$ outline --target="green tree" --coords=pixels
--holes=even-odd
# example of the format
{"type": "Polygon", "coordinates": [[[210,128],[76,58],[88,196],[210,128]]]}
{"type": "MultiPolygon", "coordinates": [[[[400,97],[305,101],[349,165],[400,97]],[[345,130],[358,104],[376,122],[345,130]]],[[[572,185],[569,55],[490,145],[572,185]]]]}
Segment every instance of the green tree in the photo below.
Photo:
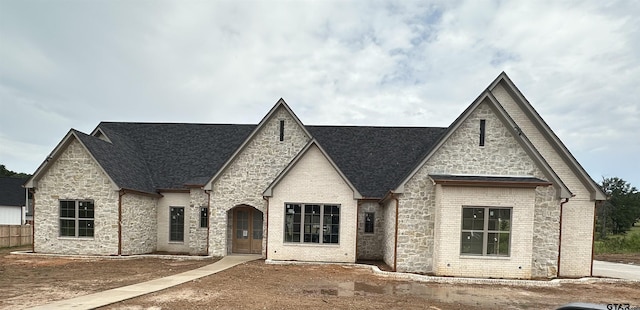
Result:
{"type": "Polygon", "coordinates": [[[629,230],[640,217],[640,194],[637,189],[627,182],[622,179],[615,177],[610,178],[603,178],[602,182],[600,186],[608,197],[606,201],[600,204],[598,213],[600,234],[603,238],[608,231],[614,234],[622,234],[629,230]]]}
{"type": "Polygon", "coordinates": [[[23,173],[19,173],[6,169],[5,165],[0,164],[0,177],[10,177],[23,178],[27,178],[31,176],[28,174],[23,173]]]}

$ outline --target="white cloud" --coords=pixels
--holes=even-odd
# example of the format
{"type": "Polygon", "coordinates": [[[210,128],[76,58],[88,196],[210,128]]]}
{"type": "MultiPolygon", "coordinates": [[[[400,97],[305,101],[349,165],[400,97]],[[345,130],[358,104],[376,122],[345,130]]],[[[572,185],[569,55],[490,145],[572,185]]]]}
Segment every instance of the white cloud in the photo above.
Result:
{"type": "MultiPolygon", "coordinates": [[[[43,157],[71,126],[88,132],[101,120],[248,123],[256,123],[281,96],[306,124],[344,124],[446,126],[504,69],[579,160],[584,160],[586,170],[618,175],[639,184],[640,167],[634,163],[636,169],[622,169],[608,161],[608,152],[639,153],[640,116],[638,83],[640,76],[640,5],[634,2],[564,1],[480,1],[388,2],[384,1],[264,2],[204,1],[182,2],[37,2],[0,2],[0,109],[28,115],[29,123],[18,121],[24,118],[1,113],[0,132],[14,149],[26,142],[48,147],[43,157]]],[[[39,161],[11,159],[28,171],[34,170],[39,161]]]]}

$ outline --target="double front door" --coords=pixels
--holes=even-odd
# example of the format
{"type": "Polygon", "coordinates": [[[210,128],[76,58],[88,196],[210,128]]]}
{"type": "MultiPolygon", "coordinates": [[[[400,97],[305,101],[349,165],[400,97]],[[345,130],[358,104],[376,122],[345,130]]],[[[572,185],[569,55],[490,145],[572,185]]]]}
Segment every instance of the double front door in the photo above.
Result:
{"type": "Polygon", "coordinates": [[[252,207],[236,207],[233,211],[232,253],[261,254],[262,250],[263,228],[263,213],[252,207]]]}

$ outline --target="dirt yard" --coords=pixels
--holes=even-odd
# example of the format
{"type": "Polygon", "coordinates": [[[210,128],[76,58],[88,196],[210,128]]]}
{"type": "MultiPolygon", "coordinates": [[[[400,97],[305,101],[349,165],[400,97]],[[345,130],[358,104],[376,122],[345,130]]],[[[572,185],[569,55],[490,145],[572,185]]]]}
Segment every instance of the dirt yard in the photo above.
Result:
{"type": "MultiPolygon", "coordinates": [[[[553,309],[560,305],[576,301],[600,303],[628,303],[634,306],[640,306],[640,284],[594,284],[566,285],[556,288],[525,288],[491,285],[458,285],[424,284],[405,281],[395,281],[378,276],[365,269],[336,265],[269,265],[261,261],[254,261],[213,275],[159,292],[111,305],[104,309],[288,309],[292,308],[393,309],[553,309]]],[[[8,251],[0,250],[0,309],[18,309],[134,283],[199,267],[212,261],[161,260],[155,259],[118,260],[111,259],[78,260],[8,255],[8,251]]]]}
{"type": "Polygon", "coordinates": [[[603,254],[595,255],[594,258],[596,260],[613,262],[618,263],[632,264],[636,265],[640,265],[640,253],[633,253],[631,254],[603,254]]]}
{"type": "Polygon", "coordinates": [[[10,255],[10,251],[30,250],[30,246],[23,248],[0,248],[0,309],[19,309],[44,304],[53,301],[60,300],[141,282],[194,269],[216,261],[211,259],[201,260],[168,260],[147,258],[137,259],[71,259],[51,257],[38,257],[22,255],[10,255]]]}

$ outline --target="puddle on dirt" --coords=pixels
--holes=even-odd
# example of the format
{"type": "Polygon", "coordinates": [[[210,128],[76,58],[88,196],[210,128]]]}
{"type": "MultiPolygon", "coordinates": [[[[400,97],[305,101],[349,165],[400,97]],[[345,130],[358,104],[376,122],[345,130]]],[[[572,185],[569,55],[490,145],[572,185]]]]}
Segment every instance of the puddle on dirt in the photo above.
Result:
{"type": "Polygon", "coordinates": [[[311,287],[307,287],[301,291],[305,294],[346,297],[357,296],[388,295],[392,295],[399,296],[406,295],[422,297],[427,300],[478,306],[490,306],[500,304],[517,304],[522,292],[520,291],[508,293],[512,289],[503,286],[479,287],[461,287],[408,282],[398,282],[379,284],[373,284],[355,281],[349,281],[345,282],[319,283],[311,287]],[[498,290],[502,294],[495,294],[498,290]]]}

